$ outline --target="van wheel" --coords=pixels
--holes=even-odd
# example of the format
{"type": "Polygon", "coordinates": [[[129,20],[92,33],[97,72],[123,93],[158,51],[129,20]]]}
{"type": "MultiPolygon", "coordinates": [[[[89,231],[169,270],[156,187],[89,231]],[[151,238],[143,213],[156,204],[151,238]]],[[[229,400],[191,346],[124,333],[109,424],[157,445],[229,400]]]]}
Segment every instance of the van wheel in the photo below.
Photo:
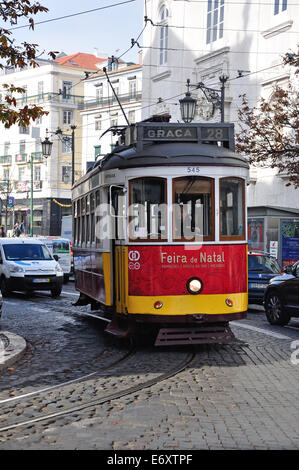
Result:
{"type": "Polygon", "coordinates": [[[1,287],[0,285],[2,295],[3,297],[7,297],[9,295],[11,291],[8,289],[7,285],[7,281],[5,277],[2,277],[1,280],[1,287]]]}
{"type": "Polygon", "coordinates": [[[54,298],[59,297],[61,293],[62,290],[61,286],[60,288],[56,288],[51,290],[51,296],[54,298]]]}
{"type": "Polygon", "coordinates": [[[265,306],[266,315],[268,322],[272,325],[278,325],[283,326],[287,324],[290,320],[290,315],[285,312],[280,296],[275,292],[270,292],[266,299],[265,306]]]}

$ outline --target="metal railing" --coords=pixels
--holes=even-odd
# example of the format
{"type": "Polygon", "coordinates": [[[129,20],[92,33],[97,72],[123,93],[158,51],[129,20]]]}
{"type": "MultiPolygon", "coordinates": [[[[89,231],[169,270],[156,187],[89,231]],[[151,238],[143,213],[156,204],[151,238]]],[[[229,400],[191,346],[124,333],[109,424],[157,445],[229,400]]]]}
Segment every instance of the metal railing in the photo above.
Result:
{"type": "MultiPolygon", "coordinates": [[[[116,98],[113,96],[109,96],[111,97],[106,97],[90,100],[85,101],[78,104],[78,108],[79,110],[83,110],[93,108],[103,107],[110,106],[116,104],[117,104],[116,98]]],[[[137,101],[141,101],[142,97],[142,92],[137,92],[133,94],[124,94],[118,95],[118,98],[121,103],[129,103],[137,101]]]]}

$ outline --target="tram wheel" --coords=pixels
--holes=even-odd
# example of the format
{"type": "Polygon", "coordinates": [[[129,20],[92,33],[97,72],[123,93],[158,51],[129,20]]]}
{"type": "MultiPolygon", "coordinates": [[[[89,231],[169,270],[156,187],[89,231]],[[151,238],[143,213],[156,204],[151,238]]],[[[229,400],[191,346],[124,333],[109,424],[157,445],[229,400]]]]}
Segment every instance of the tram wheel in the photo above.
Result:
{"type": "Polygon", "coordinates": [[[271,292],[266,299],[265,306],[266,316],[269,323],[273,325],[278,325],[283,326],[287,324],[290,320],[290,315],[285,312],[282,301],[279,295],[275,292],[271,292]]]}

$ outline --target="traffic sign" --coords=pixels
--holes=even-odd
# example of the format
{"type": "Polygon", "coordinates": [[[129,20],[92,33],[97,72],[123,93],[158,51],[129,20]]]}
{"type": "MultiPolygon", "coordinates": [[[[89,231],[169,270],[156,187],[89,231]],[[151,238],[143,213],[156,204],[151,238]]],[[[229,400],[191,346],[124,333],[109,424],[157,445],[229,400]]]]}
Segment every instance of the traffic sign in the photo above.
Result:
{"type": "Polygon", "coordinates": [[[29,208],[27,211],[28,216],[29,214],[30,216],[31,211],[29,208]]]}
{"type": "Polygon", "coordinates": [[[8,207],[13,207],[15,203],[14,197],[8,197],[8,207]]]}

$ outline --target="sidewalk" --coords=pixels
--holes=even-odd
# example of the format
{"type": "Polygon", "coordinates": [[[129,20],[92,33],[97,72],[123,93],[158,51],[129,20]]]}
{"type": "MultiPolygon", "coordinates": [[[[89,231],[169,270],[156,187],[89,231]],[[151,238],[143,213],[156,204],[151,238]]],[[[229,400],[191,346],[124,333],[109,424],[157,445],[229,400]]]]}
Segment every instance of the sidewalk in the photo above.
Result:
{"type": "Polygon", "coordinates": [[[0,374],[5,369],[10,366],[20,358],[25,351],[27,346],[24,338],[15,334],[5,331],[0,331],[0,374]]]}

